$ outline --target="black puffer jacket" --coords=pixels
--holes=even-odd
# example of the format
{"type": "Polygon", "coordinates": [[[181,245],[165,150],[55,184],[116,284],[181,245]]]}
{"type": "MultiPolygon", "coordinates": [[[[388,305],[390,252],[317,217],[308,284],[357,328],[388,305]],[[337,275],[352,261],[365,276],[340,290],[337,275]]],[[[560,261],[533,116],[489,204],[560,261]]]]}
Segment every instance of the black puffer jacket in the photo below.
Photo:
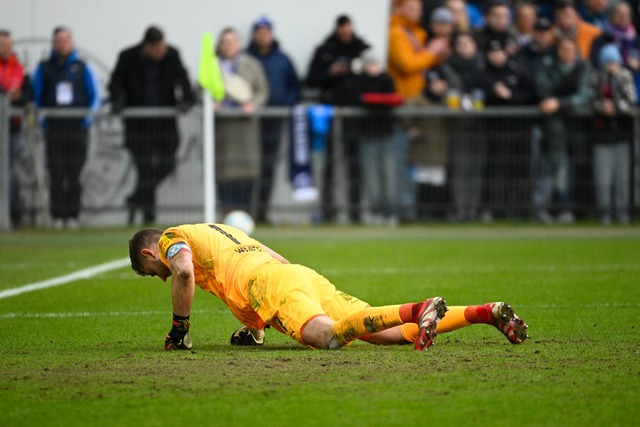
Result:
{"type": "Polygon", "coordinates": [[[533,83],[529,74],[524,68],[523,63],[514,58],[510,58],[503,66],[497,67],[488,62],[487,65],[487,74],[489,78],[490,90],[487,92],[485,101],[487,105],[531,105],[534,100],[534,96],[533,83]],[[494,88],[498,82],[504,83],[511,92],[511,98],[507,100],[498,96],[494,88]]]}
{"type": "Polygon", "coordinates": [[[448,65],[458,77],[461,85],[460,90],[464,93],[470,93],[476,89],[480,89],[486,92],[489,86],[489,79],[484,61],[480,53],[478,53],[470,58],[463,58],[456,54],[452,55],[447,62],[448,65]]]}
{"type": "Polygon", "coordinates": [[[345,75],[333,76],[329,74],[329,68],[335,62],[340,60],[352,65],[354,59],[359,58],[363,52],[370,47],[368,43],[356,36],[348,43],[344,43],[333,33],[315,51],[308,71],[307,84],[311,87],[316,87],[320,89],[320,102],[333,105],[356,105],[360,103],[353,70],[345,75]]]}

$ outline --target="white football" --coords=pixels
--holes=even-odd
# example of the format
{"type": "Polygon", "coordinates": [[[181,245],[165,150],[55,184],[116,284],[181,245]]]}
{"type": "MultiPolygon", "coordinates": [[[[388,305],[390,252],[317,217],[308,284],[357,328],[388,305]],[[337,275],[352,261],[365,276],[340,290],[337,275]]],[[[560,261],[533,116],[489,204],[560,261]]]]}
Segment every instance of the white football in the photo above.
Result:
{"type": "Polygon", "coordinates": [[[239,210],[235,210],[228,213],[223,219],[223,223],[238,229],[250,236],[252,236],[255,230],[255,222],[251,215],[245,211],[239,210]]]}

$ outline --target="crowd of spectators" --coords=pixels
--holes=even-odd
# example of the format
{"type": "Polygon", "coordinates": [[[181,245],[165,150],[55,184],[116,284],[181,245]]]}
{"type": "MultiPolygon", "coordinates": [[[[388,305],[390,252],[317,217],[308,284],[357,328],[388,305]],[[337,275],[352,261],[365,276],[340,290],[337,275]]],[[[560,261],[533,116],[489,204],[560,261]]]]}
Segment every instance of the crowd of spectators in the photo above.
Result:
{"type": "MultiPolygon", "coordinates": [[[[358,207],[356,217],[366,223],[394,224],[415,218],[420,184],[447,181],[453,221],[492,220],[491,207],[511,202],[509,187],[527,167],[511,163],[529,145],[514,140],[530,137],[521,133],[499,134],[500,118],[481,120],[421,118],[397,120],[387,112],[401,104],[427,109],[436,106],[470,109],[497,106],[537,106],[541,114],[530,129],[534,163],[530,205],[536,221],[572,223],[571,150],[567,135],[573,123],[566,113],[588,110],[593,148],[593,184],[601,223],[629,223],[629,183],[631,128],[630,110],[637,104],[640,79],[639,1],[616,0],[552,0],[548,1],[468,0],[391,0],[388,32],[387,59],[379,57],[380,46],[372,46],[357,33],[357,22],[347,15],[337,16],[331,33],[316,44],[306,75],[299,74],[275,35],[276,25],[266,16],[258,17],[251,28],[250,39],[244,42],[236,28],[226,28],[219,34],[216,52],[226,87],[226,96],[215,108],[241,110],[244,115],[222,121],[216,126],[218,194],[224,210],[255,205],[254,214],[263,221],[272,186],[275,158],[286,121],[265,117],[257,127],[251,113],[265,106],[296,106],[300,101],[335,106],[362,106],[370,109],[372,117],[347,123],[344,134],[355,141],[344,154],[358,159],[352,177],[358,185],[352,200],[358,207]],[[315,90],[313,99],[303,99],[303,87],[315,90]]],[[[55,29],[51,57],[40,64],[29,80],[11,49],[11,34],[0,30],[0,86],[17,106],[34,99],[37,107],[97,107],[101,97],[90,68],[75,52],[69,28],[55,29]]],[[[149,27],[140,43],[121,52],[107,88],[113,112],[128,106],[175,106],[186,109],[194,103],[194,95],[177,49],[166,44],[161,29],[149,27]]],[[[130,224],[140,210],[146,223],[155,222],[155,191],[160,182],[173,171],[179,138],[175,118],[132,119],[126,121],[125,143],[138,170],[137,186],[127,200],[130,224]]],[[[50,119],[45,124],[53,226],[76,228],[80,202],[79,172],[86,154],[88,120],[50,119]]],[[[19,123],[11,122],[12,147],[18,144],[19,123]]],[[[19,211],[14,200],[11,212],[19,211]]]]}

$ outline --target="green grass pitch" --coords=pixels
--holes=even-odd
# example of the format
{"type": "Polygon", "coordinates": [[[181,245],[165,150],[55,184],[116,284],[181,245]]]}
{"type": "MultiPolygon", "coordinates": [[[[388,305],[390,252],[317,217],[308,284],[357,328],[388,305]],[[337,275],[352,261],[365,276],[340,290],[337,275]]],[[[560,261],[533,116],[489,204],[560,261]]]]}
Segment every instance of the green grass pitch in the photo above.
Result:
{"type": "MultiPolygon", "coordinates": [[[[640,401],[640,228],[502,226],[430,226],[389,229],[340,228],[290,229],[259,228],[256,237],[291,260],[311,266],[331,279],[340,289],[376,305],[417,301],[436,294],[445,297],[449,305],[465,305],[498,300],[508,301],[529,325],[530,338],[522,346],[511,345],[495,328],[481,325],[438,336],[434,346],[422,354],[407,346],[378,347],[358,342],[336,352],[309,350],[270,329],[263,348],[232,348],[228,343],[229,335],[240,325],[218,299],[197,289],[192,316],[193,351],[164,353],[163,342],[171,320],[170,285],[155,279],[137,277],[128,266],[59,286],[0,299],[0,426],[234,426],[410,426],[636,425],[640,401]]],[[[127,242],[133,230],[116,229],[58,233],[41,231],[0,233],[0,291],[46,280],[128,256],[127,242]]]]}

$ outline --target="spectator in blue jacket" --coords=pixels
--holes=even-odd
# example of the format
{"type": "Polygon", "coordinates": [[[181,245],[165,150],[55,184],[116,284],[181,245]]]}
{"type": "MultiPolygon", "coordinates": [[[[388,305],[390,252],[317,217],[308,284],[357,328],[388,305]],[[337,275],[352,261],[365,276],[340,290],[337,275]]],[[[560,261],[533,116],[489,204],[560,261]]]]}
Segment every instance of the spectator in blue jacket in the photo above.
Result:
{"type": "MultiPolygon", "coordinates": [[[[260,17],[252,26],[252,40],[246,52],[254,57],[262,64],[270,89],[267,106],[292,106],[298,103],[300,98],[301,88],[300,80],[293,64],[288,55],[281,50],[278,41],[274,38],[272,21],[265,17],[260,17]]],[[[279,118],[265,118],[261,120],[262,150],[262,165],[260,189],[260,202],[258,210],[258,218],[262,220],[266,219],[266,213],[271,190],[279,144],[282,136],[284,121],[279,118]]]]}
{"type": "MultiPolygon", "coordinates": [[[[66,226],[73,229],[78,228],[78,218],[81,206],[81,191],[80,174],[86,158],[89,120],[84,118],[52,117],[43,122],[46,145],[46,153],[49,176],[50,198],[50,210],[54,228],[60,229],[66,226]]],[[[50,57],[38,65],[33,76],[34,101],[39,108],[70,108],[89,107],[97,110],[100,104],[99,87],[94,74],[86,63],[80,59],[74,47],[71,32],[67,27],[56,27],[53,33],[53,47],[50,57]]]]}

